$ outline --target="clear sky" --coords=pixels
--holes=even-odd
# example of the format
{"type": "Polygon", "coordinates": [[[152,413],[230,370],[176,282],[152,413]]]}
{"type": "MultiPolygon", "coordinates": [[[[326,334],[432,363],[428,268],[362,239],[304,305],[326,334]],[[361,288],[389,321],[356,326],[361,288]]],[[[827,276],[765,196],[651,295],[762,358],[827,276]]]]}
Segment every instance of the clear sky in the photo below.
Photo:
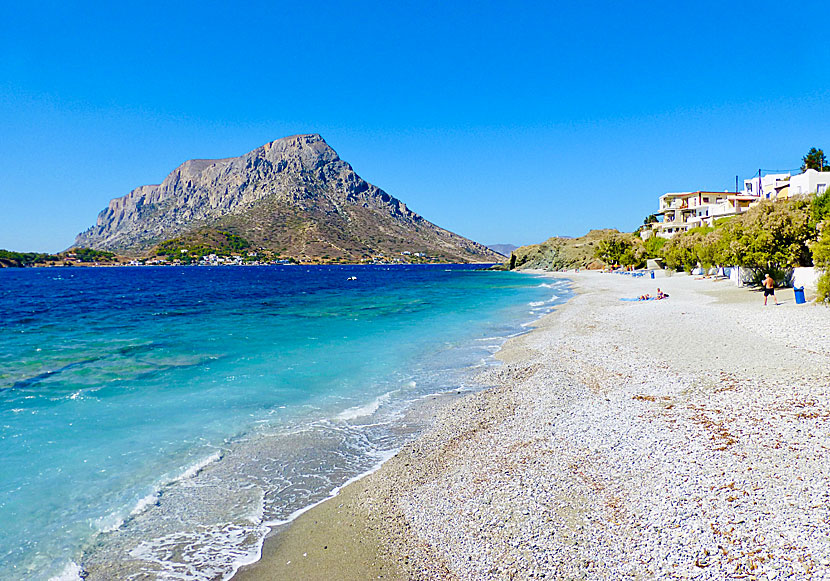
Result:
{"type": "Polygon", "coordinates": [[[144,184],[157,183],[186,159],[238,156],[274,139],[299,133],[319,133],[362,177],[404,201],[413,210],[441,226],[483,243],[535,243],[554,235],[580,235],[597,226],[633,230],[656,208],[658,195],[670,191],[734,189],[736,175],[748,179],[757,169],[796,169],[810,146],[830,150],[830,5],[825,2],[607,2],[586,0],[575,2],[257,2],[6,2],[0,15],[0,248],[24,251],[58,251],[72,244],[75,234],[91,226],[108,201],[144,184]]]}

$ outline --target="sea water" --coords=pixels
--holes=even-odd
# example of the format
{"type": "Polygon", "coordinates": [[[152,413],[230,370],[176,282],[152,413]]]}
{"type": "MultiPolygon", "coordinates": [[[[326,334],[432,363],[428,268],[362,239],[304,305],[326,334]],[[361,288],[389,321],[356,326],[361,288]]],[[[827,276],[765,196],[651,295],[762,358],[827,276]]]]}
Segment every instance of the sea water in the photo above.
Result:
{"type": "Polygon", "coordinates": [[[206,579],[228,579],[240,565],[257,560],[265,534],[350,480],[371,470],[426,426],[409,412],[426,397],[480,388],[471,382],[477,368],[494,362],[491,356],[503,341],[568,296],[564,283],[515,273],[476,270],[469,266],[398,266],[161,267],[0,269],[0,579],[206,579]]]}

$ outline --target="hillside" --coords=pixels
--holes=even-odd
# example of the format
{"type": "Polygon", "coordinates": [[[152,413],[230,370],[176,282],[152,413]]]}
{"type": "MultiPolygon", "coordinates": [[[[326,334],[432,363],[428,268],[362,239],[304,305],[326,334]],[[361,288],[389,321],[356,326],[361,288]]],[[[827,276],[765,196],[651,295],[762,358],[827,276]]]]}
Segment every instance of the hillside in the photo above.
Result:
{"type": "Polygon", "coordinates": [[[573,268],[604,268],[604,263],[597,259],[594,254],[597,241],[619,232],[613,229],[592,230],[584,236],[577,238],[553,237],[539,244],[520,247],[514,250],[507,264],[512,269],[530,269],[561,270],[573,268]]]}
{"type": "Polygon", "coordinates": [[[317,134],[295,136],[276,140],[239,157],[215,160],[191,160],[178,167],[158,185],[141,186],[123,197],[113,199],[99,215],[95,225],[77,236],[75,245],[117,252],[135,256],[147,253],[159,244],[195,231],[227,231],[248,241],[252,248],[268,250],[282,256],[304,261],[359,261],[381,256],[385,258],[419,257],[446,262],[496,262],[503,259],[486,247],[439,227],[407,208],[406,204],[364,180],[317,134]]]}
{"type": "Polygon", "coordinates": [[[504,256],[509,257],[512,252],[518,248],[518,246],[511,244],[488,244],[488,248],[504,256]]]}

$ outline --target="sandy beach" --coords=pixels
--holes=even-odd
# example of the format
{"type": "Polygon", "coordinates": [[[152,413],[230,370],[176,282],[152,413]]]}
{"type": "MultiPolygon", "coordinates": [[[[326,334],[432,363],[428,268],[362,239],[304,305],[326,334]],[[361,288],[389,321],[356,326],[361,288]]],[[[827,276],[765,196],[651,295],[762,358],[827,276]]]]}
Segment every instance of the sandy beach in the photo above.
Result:
{"type": "Polygon", "coordinates": [[[489,389],[449,403],[439,412],[434,427],[370,475],[346,487],[339,495],[307,512],[266,542],[261,561],[238,572],[234,581],[294,579],[818,579],[830,577],[830,308],[795,304],[791,288],[775,292],[782,305],[764,307],[761,293],[737,288],[731,283],[682,275],[634,278],[621,275],[586,272],[563,275],[573,281],[576,297],[538,322],[533,332],[508,341],[497,356],[504,364],[486,371],[480,379],[489,389]],[[655,292],[658,286],[670,295],[668,300],[640,302],[619,300],[655,292]]]}

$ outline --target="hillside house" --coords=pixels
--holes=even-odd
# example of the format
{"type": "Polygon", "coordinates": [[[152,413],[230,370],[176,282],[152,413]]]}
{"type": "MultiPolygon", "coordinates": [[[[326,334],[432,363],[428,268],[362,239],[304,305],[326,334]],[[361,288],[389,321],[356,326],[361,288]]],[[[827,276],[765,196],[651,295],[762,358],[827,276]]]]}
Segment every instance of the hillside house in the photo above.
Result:
{"type": "Polygon", "coordinates": [[[755,176],[748,180],[744,180],[744,194],[758,196],[758,200],[774,200],[788,199],[795,196],[824,193],[830,183],[830,172],[819,172],[813,169],[809,169],[798,175],[784,174],[769,174],[762,177],[755,176]]]}
{"type": "Polygon", "coordinates": [[[659,221],[651,225],[651,231],[643,230],[641,234],[645,239],[653,235],[669,239],[679,232],[684,232],[699,226],[711,226],[716,219],[732,216],[746,211],[758,197],[741,194],[732,194],[725,192],[695,191],[697,192],[667,193],[661,196],[659,200],[659,210],[656,214],[659,221]]]}
{"type": "Polygon", "coordinates": [[[659,199],[659,211],[655,214],[659,221],[642,230],[641,237],[647,239],[654,235],[669,239],[679,232],[684,232],[699,226],[712,226],[717,219],[733,216],[745,212],[753,205],[764,200],[776,201],[790,198],[794,196],[824,193],[830,185],[830,172],[819,172],[813,169],[809,169],[797,176],[786,173],[769,174],[744,180],[744,189],[738,193],[701,191],[662,194],[659,199]]]}
{"type": "Polygon", "coordinates": [[[830,182],[830,172],[822,172],[812,169],[808,169],[804,173],[791,177],[789,181],[789,195],[792,196],[810,194],[823,194],[827,189],[830,182]]]}
{"type": "Polygon", "coordinates": [[[775,200],[787,196],[787,189],[792,175],[788,173],[779,173],[777,174],[768,174],[760,177],[756,176],[744,181],[744,188],[740,194],[747,196],[754,196],[757,201],[764,199],[775,200]]]}

